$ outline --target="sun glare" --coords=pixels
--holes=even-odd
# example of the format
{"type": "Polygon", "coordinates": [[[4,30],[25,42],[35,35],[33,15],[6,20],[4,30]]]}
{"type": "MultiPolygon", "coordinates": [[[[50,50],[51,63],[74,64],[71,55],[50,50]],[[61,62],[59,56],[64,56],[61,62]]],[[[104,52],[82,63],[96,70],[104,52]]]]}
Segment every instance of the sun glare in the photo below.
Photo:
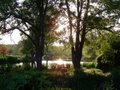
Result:
{"type": "Polygon", "coordinates": [[[55,62],[59,65],[64,64],[64,61],[60,58],[55,62]]]}
{"type": "Polygon", "coordinates": [[[17,2],[22,2],[26,0],[24,0],[17,0],[17,2]]]}

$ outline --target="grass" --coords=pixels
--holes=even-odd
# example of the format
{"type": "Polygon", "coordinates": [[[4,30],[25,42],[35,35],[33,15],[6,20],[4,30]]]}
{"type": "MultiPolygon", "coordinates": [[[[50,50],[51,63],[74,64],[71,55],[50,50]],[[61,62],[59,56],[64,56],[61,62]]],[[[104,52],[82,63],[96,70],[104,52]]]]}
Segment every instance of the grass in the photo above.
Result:
{"type": "Polygon", "coordinates": [[[86,62],[82,64],[82,67],[84,67],[88,69],[93,68],[97,67],[96,66],[96,63],[92,62],[86,62]]]}

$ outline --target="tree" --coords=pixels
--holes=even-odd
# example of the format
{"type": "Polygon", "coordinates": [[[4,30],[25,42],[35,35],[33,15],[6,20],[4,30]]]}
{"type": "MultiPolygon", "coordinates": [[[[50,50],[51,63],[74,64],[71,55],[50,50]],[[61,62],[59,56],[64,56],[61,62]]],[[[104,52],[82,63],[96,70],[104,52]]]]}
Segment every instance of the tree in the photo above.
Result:
{"type": "Polygon", "coordinates": [[[0,53],[3,57],[4,56],[7,54],[8,49],[6,47],[2,46],[1,48],[0,46],[0,53]]]}
{"type": "Polygon", "coordinates": [[[80,69],[80,63],[82,56],[83,49],[84,43],[86,39],[87,32],[91,31],[92,30],[104,30],[111,31],[111,30],[117,23],[120,15],[120,1],[118,0],[86,0],[65,0],[65,2],[64,1],[61,2],[63,6],[65,3],[66,9],[63,7],[66,10],[68,19],[69,25],[69,29],[68,27],[70,34],[70,40],[72,55],[72,59],[73,65],[75,69],[76,70],[80,69]],[[75,32],[75,38],[73,33],[73,32],[75,32]],[[74,9],[71,9],[71,7],[74,7],[74,9]]]}
{"type": "Polygon", "coordinates": [[[56,13],[57,11],[58,10],[54,8],[54,1],[48,0],[26,0],[22,3],[18,3],[17,0],[1,0],[0,2],[2,5],[1,4],[0,9],[1,17],[0,15],[1,27],[1,32],[4,33],[12,31],[16,29],[17,29],[23,33],[24,35],[28,37],[33,45],[35,52],[35,59],[37,63],[37,68],[38,70],[42,70],[42,56],[44,55],[45,41],[45,36],[48,31],[52,29],[49,28],[56,24],[55,23],[58,13],[56,13]],[[33,34],[32,35],[25,32],[28,31],[33,34]]]}
{"type": "Polygon", "coordinates": [[[17,56],[15,55],[20,56],[22,55],[21,50],[22,46],[19,42],[18,44],[10,45],[4,45],[8,50],[7,54],[10,55],[14,55],[17,56]]]}

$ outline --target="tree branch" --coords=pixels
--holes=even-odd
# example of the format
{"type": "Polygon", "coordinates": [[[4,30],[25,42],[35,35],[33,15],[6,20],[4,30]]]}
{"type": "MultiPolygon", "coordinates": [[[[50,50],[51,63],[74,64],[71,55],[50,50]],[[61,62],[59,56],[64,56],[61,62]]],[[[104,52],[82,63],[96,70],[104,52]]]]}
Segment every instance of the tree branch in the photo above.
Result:
{"type": "Polygon", "coordinates": [[[27,17],[23,17],[23,15],[17,15],[16,13],[12,13],[12,14],[14,17],[22,20],[22,22],[26,22],[32,26],[32,27],[37,28],[34,24],[33,22],[32,24],[32,20],[28,19],[27,17]]]}
{"type": "Polygon", "coordinates": [[[15,28],[17,29],[30,39],[32,43],[36,46],[36,44],[31,36],[21,29],[17,27],[15,28]]]}
{"type": "Polygon", "coordinates": [[[7,33],[16,29],[20,31],[21,32],[30,39],[32,43],[36,46],[36,44],[31,36],[24,31],[18,27],[16,26],[17,27],[12,27],[8,29],[6,29],[1,32],[1,34],[7,33]]]}

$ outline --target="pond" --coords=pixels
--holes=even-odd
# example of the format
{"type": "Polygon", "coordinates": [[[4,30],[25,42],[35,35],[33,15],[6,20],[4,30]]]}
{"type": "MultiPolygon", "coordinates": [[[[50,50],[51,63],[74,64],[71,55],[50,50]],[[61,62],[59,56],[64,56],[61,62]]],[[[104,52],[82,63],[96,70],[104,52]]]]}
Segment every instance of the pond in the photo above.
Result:
{"type": "MultiPolygon", "coordinates": [[[[67,60],[66,58],[66,60],[64,59],[58,58],[60,59],[52,60],[43,60],[42,63],[43,65],[48,67],[48,69],[51,69],[53,65],[54,66],[61,66],[68,67],[66,66],[73,67],[72,62],[71,60],[67,60]]],[[[22,63],[19,63],[15,65],[19,66],[22,66],[24,64],[22,63]]],[[[83,62],[80,63],[83,64],[83,62]]]]}

